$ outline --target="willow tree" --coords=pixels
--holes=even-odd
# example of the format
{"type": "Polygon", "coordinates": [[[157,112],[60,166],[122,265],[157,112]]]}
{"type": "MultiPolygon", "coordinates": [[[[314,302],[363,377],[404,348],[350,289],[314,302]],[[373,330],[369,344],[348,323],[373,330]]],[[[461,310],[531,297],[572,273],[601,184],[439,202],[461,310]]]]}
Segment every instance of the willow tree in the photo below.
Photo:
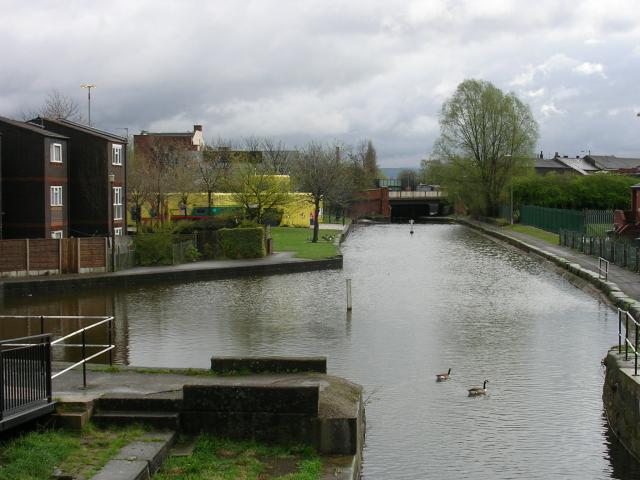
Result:
{"type": "Polygon", "coordinates": [[[512,177],[532,163],[534,149],[538,136],[538,127],[529,107],[516,97],[514,93],[504,93],[490,82],[472,79],[463,81],[457,88],[452,97],[443,104],[440,119],[440,136],[434,146],[433,157],[445,163],[455,164],[460,171],[467,171],[468,175],[462,174],[454,180],[463,187],[467,179],[472,179],[477,193],[481,198],[481,212],[490,216],[497,216],[501,194],[512,177]]]}

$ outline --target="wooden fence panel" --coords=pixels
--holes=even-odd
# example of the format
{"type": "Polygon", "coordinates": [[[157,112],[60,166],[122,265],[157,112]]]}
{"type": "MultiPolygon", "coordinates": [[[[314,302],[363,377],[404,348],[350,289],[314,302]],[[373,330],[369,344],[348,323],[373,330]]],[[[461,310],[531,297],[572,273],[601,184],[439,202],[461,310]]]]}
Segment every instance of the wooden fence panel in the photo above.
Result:
{"type": "Polygon", "coordinates": [[[105,267],[106,253],[106,243],[104,238],[98,237],[94,237],[92,238],[82,238],[80,245],[80,264],[81,268],[96,268],[105,267]]]}
{"type": "Polygon", "coordinates": [[[29,270],[41,271],[46,270],[57,270],[59,267],[59,241],[56,239],[30,239],[29,244],[29,270]]]}
{"type": "Polygon", "coordinates": [[[26,262],[26,244],[25,240],[0,240],[0,272],[26,271],[27,267],[26,262]]]}

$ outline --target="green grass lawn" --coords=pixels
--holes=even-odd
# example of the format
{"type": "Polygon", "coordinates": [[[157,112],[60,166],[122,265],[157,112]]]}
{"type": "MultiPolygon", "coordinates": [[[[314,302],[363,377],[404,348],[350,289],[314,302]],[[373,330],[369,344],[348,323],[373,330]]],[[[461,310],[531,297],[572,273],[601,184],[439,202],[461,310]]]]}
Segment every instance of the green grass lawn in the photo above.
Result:
{"type": "Polygon", "coordinates": [[[56,468],[65,473],[75,477],[90,478],[115,455],[122,447],[144,435],[144,429],[131,427],[114,430],[98,430],[90,424],[81,432],[58,430],[47,430],[31,432],[0,442],[0,480],[48,480],[56,468]]]}
{"type": "Polygon", "coordinates": [[[526,234],[544,241],[550,244],[557,245],[559,244],[559,235],[554,233],[550,232],[530,226],[517,224],[512,225],[507,225],[502,228],[509,230],[520,233],[526,234]]]}
{"type": "Polygon", "coordinates": [[[153,478],[157,480],[187,479],[192,480],[216,479],[223,480],[241,479],[252,480],[274,479],[287,480],[318,480],[321,470],[320,459],[313,449],[305,447],[282,447],[266,446],[251,442],[232,441],[202,434],[197,440],[192,456],[183,457],[169,457],[153,478]]]}
{"type": "Polygon", "coordinates": [[[330,237],[334,238],[341,233],[339,230],[328,230],[320,229],[319,234],[318,243],[313,243],[310,241],[313,234],[313,230],[309,228],[273,227],[271,233],[273,240],[274,251],[278,252],[289,251],[295,252],[295,256],[299,258],[312,259],[322,259],[334,257],[338,254],[338,250],[334,244],[333,240],[326,240],[330,237]]]}

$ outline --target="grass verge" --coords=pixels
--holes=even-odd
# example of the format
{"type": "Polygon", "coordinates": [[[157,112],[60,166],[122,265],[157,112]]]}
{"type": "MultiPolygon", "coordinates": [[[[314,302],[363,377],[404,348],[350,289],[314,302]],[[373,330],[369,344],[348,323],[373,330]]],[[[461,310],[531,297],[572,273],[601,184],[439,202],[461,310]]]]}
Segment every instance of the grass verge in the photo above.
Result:
{"type": "Polygon", "coordinates": [[[312,448],[304,447],[282,447],[266,446],[252,442],[233,441],[202,434],[197,440],[193,454],[188,457],[169,457],[153,479],[158,480],[187,479],[191,480],[210,479],[229,480],[233,479],[260,480],[272,479],[289,480],[315,480],[319,478],[321,467],[320,459],[312,448]]]}
{"type": "Polygon", "coordinates": [[[275,251],[294,251],[297,258],[314,259],[324,259],[336,256],[338,252],[333,240],[340,234],[340,230],[329,230],[321,229],[319,232],[319,238],[317,243],[311,243],[313,229],[307,228],[272,227],[271,232],[275,251]]]}
{"type": "Polygon", "coordinates": [[[55,469],[75,478],[91,478],[101,468],[124,446],[142,436],[146,432],[139,427],[100,430],[89,424],[80,432],[60,430],[48,430],[31,432],[0,442],[0,480],[41,480],[50,479],[55,469]]]}
{"type": "Polygon", "coordinates": [[[508,225],[502,228],[504,228],[518,233],[522,233],[544,241],[550,244],[555,245],[559,245],[559,238],[558,234],[550,232],[530,226],[517,224],[512,225],[508,225]]]}

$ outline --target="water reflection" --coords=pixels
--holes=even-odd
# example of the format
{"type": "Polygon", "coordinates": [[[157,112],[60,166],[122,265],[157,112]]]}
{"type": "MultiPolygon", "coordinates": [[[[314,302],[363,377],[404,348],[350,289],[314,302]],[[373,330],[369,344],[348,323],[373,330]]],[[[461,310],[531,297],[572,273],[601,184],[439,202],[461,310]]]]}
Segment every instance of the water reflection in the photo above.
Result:
{"type": "Polygon", "coordinates": [[[328,355],[330,371],[364,384],[369,401],[367,409],[368,428],[364,471],[366,479],[465,478],[635,478],[638,467],[625,452],[615,448],[602,421],[602,374],[599,361],[616,337],[616,316],[604,305],[575,288],[531,258],[456,225],[416,225],[411,237],[403,226],[391,225],[358,229],[345,246],[345,270],[250,278],[98,292],[74,297],[6,301],[5,311],[39,313],[43,311],[116,315],[117,358],[125,364],[207,368],[211,355],[328,355]],[[488,398],[468,399],[465,390],[486,378],[490,379],[488,398]],[[345,277],[353,280],[353,312],[346,312],[345,277]],[[436,385],[434,374],[452,367],[452,380],[436,385]]]}

